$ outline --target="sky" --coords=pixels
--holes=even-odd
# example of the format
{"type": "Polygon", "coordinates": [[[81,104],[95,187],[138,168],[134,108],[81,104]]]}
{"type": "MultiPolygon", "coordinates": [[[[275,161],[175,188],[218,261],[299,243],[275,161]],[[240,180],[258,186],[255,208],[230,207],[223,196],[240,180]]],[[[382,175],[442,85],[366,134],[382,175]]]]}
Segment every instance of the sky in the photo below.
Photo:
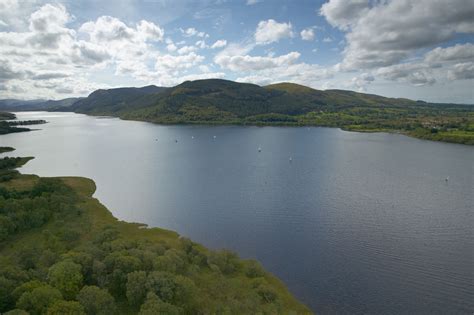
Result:
{"type": "Polygon", "coordinates": [[[280,82],[292,82],[320,89],[346,89],[392,97],[399,97],[436,102],[474,103],[474,0],[252,0],[57,0],[0,0],[0,98],[35,99],[59,99],[78,96],[86,96],[96,89],[144,85],[173,86],[187,80],[219,78],[262,85],[280,82]]]}

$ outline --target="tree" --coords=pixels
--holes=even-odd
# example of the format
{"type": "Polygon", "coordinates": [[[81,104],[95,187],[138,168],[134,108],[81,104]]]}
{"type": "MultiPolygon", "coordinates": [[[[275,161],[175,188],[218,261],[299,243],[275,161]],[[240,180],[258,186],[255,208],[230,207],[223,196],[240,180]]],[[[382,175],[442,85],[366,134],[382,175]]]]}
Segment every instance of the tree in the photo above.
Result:
{"type": "Polygon", "coordinates": [[[55,302],[59,300],[62,300],[62,296],[59,290],[48,285],[44,285],[34,289],[30,292],[23,293],[17,302],[17,308],[19,308],[28,311],[32,315],[40,315],[46,313],[47,308],[55,302]]]}
{"type": "Polygon", "coordinates": [[[60,290],[64,298],[69,300],[74,299],[76,295],[79,291],[82,286],[83,278],[81,271],[81,265],[75,263],[69,260],[61,261],[62,262],[57,263],[50,268],[48,276],[50,284],[60,290]]]}
{"type": "Polygon", "coordinates": [[[87,315],[111,315],[115,314],[116,308],[114,299],[107,291],[96,286],[84,286],[81,290],[77,296],[77,299],[84,308],[87,315]]]}
{"type": "Polygon", "coordinates": [[[157,295],[152,292],[148,293],[145,301],[142,305],[140,309],[139,315],[178,315],[183,311],[178,307],[173,305],[165,302],[159,299],[157,295]]]}
{"type": "Polygon", "coordinates": [[[217,251],[209,253],[208,263],[211,267],[213,265],[218,267],[221,272],[226,275],[236,272],[240,268],[240,263],[238,258],[236,254],[230,251],[226,250],[220,250],[222,251],[217,251]]]}
{"type": "Polygon", "coordinates": [[[126,295],[130,305],[135,306],[140,306],[143,302],[146,296],[147,291],[146,287],[147,277],[146,272],[142,271],[138,271],[127,274],[127,278],[126,291],[126,295]]]}
{"type": "Polygon", "coordinates": [[[187,312],[191,313],[195,305],[195,298],[197,295],[197,289],[194,283],[191,279],[180,275],[176,276],[167,272],[153,272],[148,275],[147,284],[147,289],[157,295],[162,301],[178,305],[183,305],[187,312]]]}
{"type": "Polygon", "coordinates": [[[78,302],[74,301],[66,301],[62,300],[56,302],[49,307],[47,311],[47,315],[86,315],[85,310],[83,306],[78,302]]]}

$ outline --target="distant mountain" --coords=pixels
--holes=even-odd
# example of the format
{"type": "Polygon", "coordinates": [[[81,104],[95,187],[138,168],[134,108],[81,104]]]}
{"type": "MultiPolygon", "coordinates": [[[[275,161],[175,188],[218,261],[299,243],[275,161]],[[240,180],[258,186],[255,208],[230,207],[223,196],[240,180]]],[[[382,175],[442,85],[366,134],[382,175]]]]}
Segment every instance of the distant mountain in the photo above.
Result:
{"type": "Polygon", "coordinates": [[[83,98],[67,98],[60,100],[26,100],[6,99],[0,100],[0,110],[11,111],[20,111],[49,110],[53,110],[64,107],[68,107],[83,98]]]}
{"type": "Polygon", "coordinates": [[[265,125],[309,125],[339,127],[348,130],[373,132],[378,131],[400,132],[421,138],[444,141],[474,144],[474,106],[451,104],[433,104],[401,98],[392,98],[344,90],[319,90],[292,83],[283,83],[261,86],[218,79],[187,81],[174,87],[167,88],[152,86],[140,88],[123,88],[95,91],[87,97],[62,110],[95,115],[110,115],[127,119],[169,124],[242,124],[265,125]]]}
{"type": "Polygon", "coordinates": [[[141,107],[152,105],[154,101],[154,97],[150,97],[150,95],[156,95],[166,90],[167,88],[152,85],[139,88],[132,87],[109,89],[100,89],[93,92],[86,98],[79,100],[66,109],[72,111],[91,114],[99,114],[115,115],[141,107]]]}
{"type": "Polygon", "coordinates": [[[197,111],[210,110],[217,111],[226,116],[240,118],[255,115],[272,113],[290,115],[304,114],[310,111],[355,106],[413,105],[417,102],[403,99],[392,99],[379,96],[339,90],[322,91],[295,84],[287,83],[276,84],[263,87],[257,85],[217,79],[206,79],[208,80],[187,81],[177,86],[169,88],[150,87],[138,88],[125,88],[95,91],[88,97],[75,103],[70,109],[81,113],[116,114],[137,117],[144,116],[143,118],[159,121],[168,119],[170,115],[181,116],[190,110],[197,111]]]}

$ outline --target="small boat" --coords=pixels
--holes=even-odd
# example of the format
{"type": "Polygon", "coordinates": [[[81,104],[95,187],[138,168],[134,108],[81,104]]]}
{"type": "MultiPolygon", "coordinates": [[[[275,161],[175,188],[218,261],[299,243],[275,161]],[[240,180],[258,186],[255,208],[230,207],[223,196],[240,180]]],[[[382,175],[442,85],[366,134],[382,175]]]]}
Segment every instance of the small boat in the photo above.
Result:
{"type": "Polygon", "coordinates": [[[261,152],[262,150],[262,148],[260,146],[258,149],[258,152],[261,152]]]}
{"type": "Polygon", "coordinates": [[[449,176],[445,178],[445,181],[448,182],[449,178],[449,176]]]}
{"type": "Polygon", "coordinates": [[[213,139],[216,139],[216,135],[215,136],[214,134],[213,139]]]}
{"type": "Polygon", "coordinates": [[[194,136],[190,137],[193,139],[194,139],[194,136]]]}
{"type": "Polygon", "coordinates": [[[175,143],[178,143],[178,141],[179,140],[175,139],[175,143]]]}
{"type": "Polygon", "coordinates": [[[291,156],[289,159],[289,162],[293,162],[291,161],[293,160],[291,156]]]}

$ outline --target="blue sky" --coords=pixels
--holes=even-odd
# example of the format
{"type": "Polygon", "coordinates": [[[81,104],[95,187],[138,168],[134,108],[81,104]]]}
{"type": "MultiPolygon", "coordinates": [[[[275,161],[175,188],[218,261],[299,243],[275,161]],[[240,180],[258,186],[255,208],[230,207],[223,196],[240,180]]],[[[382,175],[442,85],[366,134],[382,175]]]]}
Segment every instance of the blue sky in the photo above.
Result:
{"type": "Polygon", "coordinates": [[[262,85],[285,81],[303,84],[318,89],[340,88],[391,96],[442,102],[474,103],[474,0],[437,1],[429,0],[332,0],[328,1],[242,0],[170,1],[166,0],[72,1],[1,0],[0,8],[0,98],[49,98],[58,99],[73,96],[84,96],[98,88],[149,85],[171,86],[189,80],[217,77],[262,85]]]}

